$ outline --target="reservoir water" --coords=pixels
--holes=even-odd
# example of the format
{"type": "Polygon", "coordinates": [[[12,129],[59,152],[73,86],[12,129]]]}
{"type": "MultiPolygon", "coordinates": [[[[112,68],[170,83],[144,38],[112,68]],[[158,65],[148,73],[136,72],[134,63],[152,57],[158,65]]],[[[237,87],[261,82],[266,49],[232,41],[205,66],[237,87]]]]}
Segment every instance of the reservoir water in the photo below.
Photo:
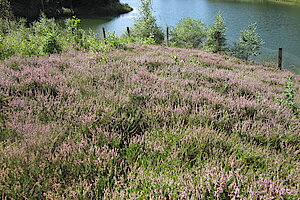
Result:
{"type": "MultiPolygon", "coordinates": [[[[158,24],[164,29],[168,26],[174,26],[180,19],[188,17],[196,19],[201,19],[203,23],[208,24],[212,23],[217,12],[221,11],[226,23],[227,29],[226,33],[228,40],[230,46],[238,36],[241,30],[247,27],[249,23],[257,22],[257,31],[265,43],[262,49],[262,53],[257,59],[260,61],[272,61],[276,62],[278,47],[283,47],[283,58],[284,68],[291,70],[300,72],[300,6],[296,5],[290,5],[266,2],[262,1],[254,2],[244,2],[220,0],[153,0],[153,13],[156,17],[158,24]]],[[[84,29],[91,29],[97,32],[102,33],[103,26],[108,32],[113,32],[117,35],[121,35],[126,32],[126,27],[130,27],[134,22],[136,17],[138,16],[139,0],[121,0],[122,3],[128,3],[134,9],[132,12],[113,18],[103,18],[83,19],[81,24],[84,29]]]]}

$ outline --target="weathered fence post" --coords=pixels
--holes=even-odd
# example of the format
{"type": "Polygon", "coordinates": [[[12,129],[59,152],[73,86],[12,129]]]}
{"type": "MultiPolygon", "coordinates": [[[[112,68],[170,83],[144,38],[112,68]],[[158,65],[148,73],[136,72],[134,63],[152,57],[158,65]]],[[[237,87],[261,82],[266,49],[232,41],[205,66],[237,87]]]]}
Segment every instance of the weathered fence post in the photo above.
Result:
{"type": "Polygon", "coordinates": [[[130,28],[128,26],[127,29],[128,36],[130,36],[130,28]]]}
{"type": "Polygon", "coordinates": [[[169,27],[166,27],[166,45],[169,46],[169,27]]]}
{"type": "Polygon", "coordinates": [[[282,69],[282,48],[280,47],[278,51],[278,67],[281,71],[282,69]]]}
{"type": "Polygon", "coordinates": [[[106,39],[106,35],[105,28],[103,28],[103,38],[106,39]]]}

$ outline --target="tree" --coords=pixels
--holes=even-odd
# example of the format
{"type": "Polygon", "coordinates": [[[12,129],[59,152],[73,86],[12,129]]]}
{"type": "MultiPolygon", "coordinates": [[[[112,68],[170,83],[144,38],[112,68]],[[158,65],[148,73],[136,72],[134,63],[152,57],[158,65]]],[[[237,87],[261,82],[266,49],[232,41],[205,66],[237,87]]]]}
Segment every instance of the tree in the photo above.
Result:
{"type": "Polygon", "coordinates": [[[215,17],[215,22],[208,28],[207,33],[207,38],[205,43],[208,51],[210,51],[214,53],[221,52],[226,50],[226,41],[227,39],[225,34],[226,30],[225,22],[220,12],[219,11],[215,17]]]}
{"type": "Polygon", "coordinates": [[[203,43],[203,41],[205,37],[205,33],[204,24],[200,21],[202,20],[197,20],[190,18],[186,18],[181,20],[177,23],[175,27],[171,27],[170,36],[170,41],[173,42],[173,45],[178,47],[195,48],[199,48],[203,43]]]}
{"type": "Polygon", "coordinates": [[[13,16],[11,9],[10,2],[7,0],[0,0],[0,18],[5,19],[11,19],[13,16]]]}
{"type": "Polygon", "coordinates": [[[253,24],[248,25],[248,28],[244,30],[242,30],[239,37],[235,42],[233,47],[231,50],[233,56],[243,59],[248,60],[250,56],[256,56],[260,54],[260,51],[261,47],[264,43],[263,41],[257,33],[256,30],[257,28],[256,23],[251,23],[253,24]]]}
{"type": "Polygon", "coordinates": [[[139,16],[136,20],[136,22],[133,26],[132,31],[132,36],[137,38],[140,39],[144,39],[148,38],[153,37],[156,43],[162,43],[164,39],[164,34],[162,30],[156,23],[156,18],[153,16],[152,11],[152,0],[141,0],[140,3],[141,3],[139,11],[140,11],[140,15],[139,16]]]}

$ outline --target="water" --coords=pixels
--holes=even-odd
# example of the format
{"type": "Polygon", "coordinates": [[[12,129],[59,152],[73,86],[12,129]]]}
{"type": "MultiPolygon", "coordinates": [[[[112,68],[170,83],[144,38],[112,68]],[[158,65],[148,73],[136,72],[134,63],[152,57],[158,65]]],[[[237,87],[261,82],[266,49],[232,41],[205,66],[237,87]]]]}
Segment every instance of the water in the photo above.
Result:
{"type": "MultiPolygon", "coordinates": [[[[257,31],[265,42],[262,52],[258,59],[261,61],[272,61],[276,62],[278,48],[283,47],[283,58],[284,68],[296,71],[300,71],[300,6],[279,4],[267,2],[240,2],[221,0],[217,1],[213,0],[153,0],[153,6],[154,14],[157,19],[157,23],[163,28],[174,25],[182,18],[190,17],[196,19],[200,19],[206,24],[213,23],[215,14],[220,10],[226,22],[227,30],[226,34],[228,39],[228,44],[232,44],[239,34],[241,30],[245,28],[251,23],[256,22],[258,27],[257,31]]],[[[114,32],[118,35],[122,35],[126,31],[126,27],[132,26],[136,17],[138,16],[139,0],[121,0],[122,3],[128,3],[135,10],[131,12],[114,18],[82,19],[82,27],[86,29],[90,28],[95,31],[101,33],[103,27],[110,32],[114,32]]]]}

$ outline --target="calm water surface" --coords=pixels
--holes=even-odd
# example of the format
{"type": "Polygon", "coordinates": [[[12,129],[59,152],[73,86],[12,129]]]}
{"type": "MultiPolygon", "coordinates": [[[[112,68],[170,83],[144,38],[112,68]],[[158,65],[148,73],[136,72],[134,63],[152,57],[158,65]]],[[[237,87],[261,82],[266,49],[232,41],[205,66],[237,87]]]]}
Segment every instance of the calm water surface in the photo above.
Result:
{"type": "MultiPolygon", "coordinates": [[[[157,23],[162,27],[175,25],[180,19],[188,17],[196,19],[200,19],[206,24],[213,23],[215,14],[220,10],[223,14],[228,29],[226,33],[228,40],[228,44],[232,44],[239,34],[241,30],[247,27],[249,23],[256,22],[258,29],[257,31],[265,42],[262,55],[260,55],[259,60],[276,61],[278,47],[283,47],[284,55],[284,67],[291,70],[300,71],[300,6],[278,4],[263,2],[250,3],[242,2],[237,2],[222,0],[218,1],[210,0],[153,0],[153,6],[154,14],[157,19],[157,23]]],[[[103,27],[110,32],[114,32],[118,35],[125,33],[127,26],[131,26],[138,15],[139,0],[121,0],[122,3],[128,3],[135,10],[131,12],[114,18],[82,19],[82,27],[86,29],[91,29],[101,33],[103,27]]]]}

